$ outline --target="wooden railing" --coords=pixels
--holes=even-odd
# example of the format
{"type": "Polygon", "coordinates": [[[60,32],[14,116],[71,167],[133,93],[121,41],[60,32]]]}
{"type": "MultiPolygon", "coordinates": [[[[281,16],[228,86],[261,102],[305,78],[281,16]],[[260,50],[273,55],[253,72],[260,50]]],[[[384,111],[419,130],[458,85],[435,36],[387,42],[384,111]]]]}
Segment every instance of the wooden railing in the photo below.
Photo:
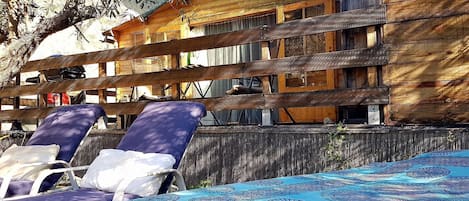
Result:
{"type": "MultiPolygon", "coordinates": [[[[43,82],[39,84],[9,87],[0,90],[0,98],[8,98],[29,95],[37,95],[55,92],[62,92],[82,90],[98,90],[102,104],[108,114],[139,114],[146,102],[116,103],[106,103],[102,100],[105,96],[104,90],[108,88],[130,87],[135,86],[163,84],[177,84],[185,82],[239,78],[243,77],[266,76],[290,72],[318,71],[332,69],[378,66],[387,64],[388,56],[388,49],[381,45],[370,48],[349,50],[315,54],[311,56],[302,56],[263,60],[237,64],[184,69],[173,69],[168,71],[114,76],[106,76],[102,72],[100,77],[75,80],[63,80],[59,82],[43,82]]],[[[252,29],[214,35],[183,39],[159,43],[143,45],[127,48],[114,49],[33,61],[29,62],[22,68],[22,72],[40,71],[87,64],[100,64],[100,70],[106,67],[106,62],[127,60],[164,55],[178,55],[183,52],[202,50],[257,42],[261,42],[268,47],[279,47],[273,44],[284,38],[336,31],[346,29],[379,25],[386,23],[385,10],[384,6],[372,8],[357,10],[293,21],[274,26],[265,26],[252,29]]],[[[195,99],[191,100],[202,102],[212,111],[230,109],[248,109],[255,108],[262,109],[307,106],[331,106],[383,104],[388,104],[389,90],[383,86],[364,89],[342,89],[310,92],[292,93],[266,93],[266,88],[263,94],[234,95],[215,98],[195,99]]],[[[44,106],[40,106],[36,108],[0,111],[0,121],[43,118],[51,109],[44,106]]],[[[275,58],[278,50],[270,48],[270,57],[275,58]]],[[[263,87],[269,87],[268,83],[264,83],[263,87]]]]}

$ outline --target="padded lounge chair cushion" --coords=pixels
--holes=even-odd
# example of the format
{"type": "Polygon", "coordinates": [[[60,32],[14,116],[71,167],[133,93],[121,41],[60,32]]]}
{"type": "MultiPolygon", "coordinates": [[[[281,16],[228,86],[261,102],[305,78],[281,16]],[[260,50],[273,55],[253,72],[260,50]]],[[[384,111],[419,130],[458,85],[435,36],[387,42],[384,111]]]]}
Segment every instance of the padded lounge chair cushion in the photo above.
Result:
{"type": "Polygon", "coordinates": [[[133,151],[125,151],[113,149],[103,149],[92,163],[81,181],[80,187],[90,188],[94,188],[105,191],[116,192],[119,184],[126,179],[134,179],[123,192],[143,196],[149,196],[157,193],[164,178],[163,176],[158,177],[146,176],[148,173],[160,171],[172,168],[175,162],[175,160],[173,156],[169,154],[151,153],[144,153],[133,151]]]}
{"type": "Polygon", "coordinates": [[[147,104],[145,108],[130,127],[116,149],[137,151],[145,153],[162,153],[174,155],[176,161],[174,168],[177,168],[187,145],[192,138],[192,134],[195,130],[200,120],[206,113],[204,105],[196,102],[171,101],[169,102],[155,102],[147,104]]]}
{"type": "Polygon", "coordinates": [[[61,148],[57,157],[58,160],[70,161],[74,155],[80,143],[89,130],[99,117],[105,115],[104,110],[98,105],[74,105],[70,106],[60,107],[46,117],[42,123],[30,138],[26,145],[44,145],[57,144],[61,148]]]}
{"type": "MultiPolygon", "coordinates": [[[[21,201],[86,201],[112,201],[112,200],[114,193],[99,191],[92,189],[83,188],[83,189],[74,190],[70,191],[62,192],[51,193],[49,194],[32,197],[21,199],[21,201]]],[[[134,195],[126,194],[125,199],[129,200],[139,198],[139,197],[134,195]]]]}
{"type": "MultiPolygon", "coordinates": [[[[8,188],[7,192],[6,197],[9,197],[15,195],[25,195],[29,194],[31,188],[33,184],[33,181],[27,180],[12,180],[8,188]]],[[[0,178],[0,184],[4,181],[2,180],[4,179],[0,178]]]]}
{"type": "Polygon", "coordinates": [[[18,146],[14,144],[5,150],[0,158],[0,176],[5,176],[11,171],[16,171],[13,176],[13,179],[19,179],[34,180],[38,175],[40,171],[48,168],[50,166],[45,165],[30,167],[22,167],[22,165],[34,163],[45,163],[50,162],[55,160],[60,149],[59,145],[42,145],[22,146],[18,146]]]}

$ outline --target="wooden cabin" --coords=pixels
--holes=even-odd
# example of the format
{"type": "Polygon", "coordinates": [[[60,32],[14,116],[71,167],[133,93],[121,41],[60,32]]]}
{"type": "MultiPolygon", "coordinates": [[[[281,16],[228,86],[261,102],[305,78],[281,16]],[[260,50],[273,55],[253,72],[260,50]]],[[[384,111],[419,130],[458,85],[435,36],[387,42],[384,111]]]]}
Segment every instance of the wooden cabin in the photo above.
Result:
{"type": "MultiPolygon", "coordinates": [[[[278,123],[316,123],[344,121],[350,123],[413,123],[438,122],[467,123],[469,119],[468,66],[467,50],[468,30],[467,1],[461,0],[428,1],[420,0],[395,1],[391,0],[306,0],[258,0],[254,1],[236,0],[231,1],[213,0],[193,0],[187,5],[176,5],[168,3],[156,10],[143,21],[134,19],[112,29],[112,33],[121,48],[138,45],[247,29],[264,25],[280,24],[285,22],[357,9],[386,5],[386,24],[288,38],[280,41],[277,54],[273,58],[311,55],[319,53],[372,47],[383,44],[390,48],[389,59],[387,65],[354,68],[296,72],[278,74],[272,81],[275,92],[283,93],[353,88],[357,89],[386,86],[390,89],[389,105],[334,106],[278,108],[278,123]]],[[[208,50],[202,53],[184,53],[180,55],[172,55],[118,62],[116,70],[117,74],[126,74],[158,71],[170,66],[185,66],[191,64],[214,66],[262,59],[262,43],[249,46],[240,46],[208,50]]],[[[214,82],[211,91],[213,96],[224,96],[223,92],[238,81],[214,82]]],[[[142,91],[156,95],[165,95],[163,86],[146,86],[142,91]]],[[[118,97],[131,96],[131,89],[118,89],[118,97]]],[[[191,88],[189,96],[196,94],[195,89],[191,88]]],[[[249,84],[246,77],[243,84],[249,84]]]]}
{"type": "Polygon", "coordinates": [[[140,112],[146,102],[136,101],[142,94],[174,99],[188,99],[204,103],[210,112],[204,125],[295,123],[326,123],[343,121],[347,123],[388,124],[469,124],[469,60],[468,56],[469,24],[469,3],[465,0],[256,0],[250,1],[192,0],[185,4],[166,3],[142,20],[134,19],[105,32],[116,39],[119,48],[95,52],[29,61],[20,72],[43,72],[54,69],[91,64],[99,64],[99,77],[74,80],[59,80],[51,83],[41,78],[37,84],[26,85],[16,82],[17,86],[6,87],[0,90],[1,105],[14,105],[14,109],[0,111],[0,121],[7,121],[43,118],[51,109],[44,100],[48,93],[61,93],[71,91],[85,91],[97,94],[108,115],[134,115],[140,112]],[[108,102],[109,88],[117,88],[117,102],[108,102]],[[116,62],[116,75],[110,76],[105,71],[110,62],[116,62]],[[241,85],[245,88],[243,94],[235,95],[225,93],[241,85]],[[21,96],[37,95],[37,100],[25,101],[21,96]]]}
{"type": "MultiPolygon", "coordinates": [[[[112,29],[112,33],[117,40],[118,46],[122,48],[131,46],[197,36],[208,35],[253,28],[265,25],[272,25],[295,20],[335,13],[342,10],[339,3],[334,0],[286,1],[216,1],[202,0],[200,1],[191,1],[188,5],[176,7],[169,3],[156,10],[143,21],[135,19],[125,23],[112,29]]],[[[296,72],[280,74],[272,81],[276,91],[280,93],[327,90],[345,87],[346,78],[344,72],[340,70],[323,70],[321,71],[296,72]]],[[[367,107],[340,108],[333,106],[324,106],[320,107],[307,107],[285,108],[278,110],[278,122],[310,123],[335,122],[344,118],[355,123],[362,123],[367,121],[367,107]],[[361,113],[361,119],[353,116],[359,109],[361,113]]],[[[250,45],[221,48],[200,53],[183,54],[178,58],[181,67],[190,64],[214,66],[239,62],[247,62],[262,59],[262,52],[261,43],[250,45]]],[[[336,51],[342,48],[341,41],[337,41],[337,34],[344,34],[340,32],[330,32],[303,36],[293,37],[280,41],[276,58],[310,55],[317,53],[336,51]]],[[[160,70],[164,67],[171,66],[172,56],[163,56],[158,58],[119,62],[116,70],[117,74],[139,73],[160,70]]],[[[242,84],[256,87],[260,87],[261,82],[250,82],[251,78],[244,78],[243,81],[215,81],[208,90],[212,96],[221,96],[234,84],[242,84]]],[[[352,88],[360,88],[366,86],[367,71],[363,69],[347,73],[356,73],[348,79],[352,88]]],[[[349,44],[350,48],[366,48],[368,43],[366,30],[356,30],[358,32],[356,42],[349,44]]],[[[162,95],[161,86],[147,86],[142,90],[157,95],[162,95]]],[[[118,97],[131,96],[135,89],[118,89],[118,97]]],[[[244,115],[250,115],[250,119],[255,118],[255,112],[251,111],[244,115]]],[[[195,89],[191,88],[190,94],[196,94],[195,89]]],[[[370,31],[376,31],[374,27],[369,27],[370,31]]],[[[221,113],[217,115],[224,116],[228,114],[221,113]]],[[[247,120],[248,123],[260,123],[247,120]]],[[[238,116],[244,114],[238,111],[238,116]]],[[[373,36],[375,41],[377,36],[373,36]]]]}

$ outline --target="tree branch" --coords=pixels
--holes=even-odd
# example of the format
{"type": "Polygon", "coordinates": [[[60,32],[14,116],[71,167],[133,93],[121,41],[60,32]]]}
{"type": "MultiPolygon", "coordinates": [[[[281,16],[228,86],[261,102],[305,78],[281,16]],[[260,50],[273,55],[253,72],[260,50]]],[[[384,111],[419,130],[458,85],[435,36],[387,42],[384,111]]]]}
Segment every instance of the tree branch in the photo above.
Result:
{"type": "MultiPolygon", "coordinates": [[[[6,41],[8,36],[8,31],[7,33],[8,26],[8,22],[6,18],[5,17],[1,17],[3,18],[0,18],[0,44],[6,41]]],[[[0,16],[6,16],[8,15],[7,8],[5,0],[1,0],[0,3],[0,16]]]]}
{"type": "Polygon", "coordinates": [[[7,9],[8,29],[8,37],[10,40],[19,38],[19,29],[18,27],[20,23],[24,18],[25,12],[26,12],[24,4],[24,2],[17,0],[8,0],[7,3],[7,9]]]}
{"type": "Polygon", "coordinates": [[[3,28],[1,27],[4,27],[0,25],[0,44],[4,43],[7,39],[7,35],[8,35],[6,31],[5,32],[3,28]]]}
{"type": "Polygon", "coordinates": [[[89,19],[97,17],[98,14],[96,8],[89,6],[85,6],[83,0],[68,0],[65,5],[64,9],[54,17],[43,20],[35,31],[24,34],[20,38],[14,39],[9,43],[7,49],[4,53],[0,52],[0,86],[4,86],[11,78],[19,72],[21,67],[28,61],[32,53],[47,36],[76,24],[77,23],[89,19]]]}
{"type": "Polygon", "coordinates": [[[85,6],[84,3],[81,3],[81,0],[69,0],[65,5],[64,9],[59,13],[55,17],[46,19],[42,23],[48,26],[42,26],[37,28],[36,32],[39,32],[40,37],[46,37],[51,34],[62,30],[78,23],[99,16],[95,8],[90,6],[85,6]]]}

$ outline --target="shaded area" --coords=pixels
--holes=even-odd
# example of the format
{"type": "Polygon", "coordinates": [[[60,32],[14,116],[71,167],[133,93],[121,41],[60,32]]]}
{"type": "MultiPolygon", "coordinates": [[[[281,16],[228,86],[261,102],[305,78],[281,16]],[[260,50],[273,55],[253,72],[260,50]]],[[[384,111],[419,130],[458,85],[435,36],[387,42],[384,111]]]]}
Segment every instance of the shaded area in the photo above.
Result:
{"type": "Polygon", "coordinates": [[[384,27],[384,43],[390,45],[389,65],[384,67],[384,82],[390,89],[389,123],[401,124],[412,123],[439,124],[452,124],[468,122],[469,112],[469,70],[469,50],[468,46],[469,36],[469,4],[463,0],[449,0],[439,1],[413,0],[411,1],[392,1],[387,4],[387,17],[388,23],[384,27]]]}

